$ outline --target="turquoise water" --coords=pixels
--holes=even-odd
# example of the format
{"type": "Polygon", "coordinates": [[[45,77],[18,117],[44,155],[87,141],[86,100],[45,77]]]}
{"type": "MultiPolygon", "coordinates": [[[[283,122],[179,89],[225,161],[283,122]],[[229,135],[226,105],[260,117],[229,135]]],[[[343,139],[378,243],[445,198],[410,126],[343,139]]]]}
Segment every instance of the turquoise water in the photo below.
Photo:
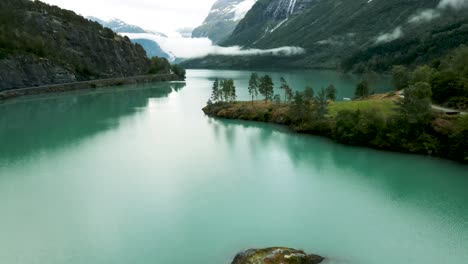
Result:
{"type": "MultiPolygon", "coordinates": [[[[213,78],[235,78],[240,98],[247,98],[245,83],[248,79],[250,72],[193,70],[188,72],[186,85],[178,83],[141,85],[51,96],[31,97],[0,103],[0,263],[18,264],[41,263],[55,264],[122,263],[229,263],[236,252],[249,247],[286,246],[299,248],[328,257],[328,263],[343,264],[383,264],[406,263],[419,264],[466,263],[468,256],[468,167],[449,161],[338,145],[324,138],[290,133],[287,129],[267,124],[213,119],[205,116],[200,110],[208,99],[213,78]]],[[[297,88],[310,82],[314,88],[334,82],[343,98],[351,95],[358,78],[329,72],[299,71],[286,73],[278,72],[271,73],[276,79],[283,75],[297,88]]],[[[375,85],[384,90],[389,89],[387,81],[375,85]]]]}

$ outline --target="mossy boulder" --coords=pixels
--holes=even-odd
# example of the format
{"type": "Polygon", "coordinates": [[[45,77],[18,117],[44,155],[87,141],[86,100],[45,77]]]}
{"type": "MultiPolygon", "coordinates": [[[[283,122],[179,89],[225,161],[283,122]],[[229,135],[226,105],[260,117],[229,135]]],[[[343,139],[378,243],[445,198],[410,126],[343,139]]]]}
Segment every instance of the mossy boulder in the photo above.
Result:
{"type": "Polygon", "coordinates": [[[240,253],[236,255],[234,259],[231,264],[317,264],[322,262],[324,258],[318,255],[308,254],[303,251],[289,248],[279,247],[271,247],[273,248],[257,249],[250,249],[240,253]]]}

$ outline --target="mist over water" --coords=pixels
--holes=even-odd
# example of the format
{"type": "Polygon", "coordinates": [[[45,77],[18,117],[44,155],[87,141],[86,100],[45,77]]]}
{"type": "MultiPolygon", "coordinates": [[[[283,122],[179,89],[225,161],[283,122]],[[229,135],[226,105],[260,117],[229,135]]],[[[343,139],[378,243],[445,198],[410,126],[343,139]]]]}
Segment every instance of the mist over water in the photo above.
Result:
{"type": "Polygon", "coordinates": [[[168,37],[157,36],[153,34],[135,33],[121,33],[132,39],[142,38],[152,40],[158,43],[165,50],[175,55],[175,57],[187,59],[204,57],[210,55],[241,56],[261,56],[265,55],[280,56],[289,56],[305,54],[306,50],[300,47],[290,46],[281,47],[269,49],[256,49],[244,48],[239,46],[221,47],[223,46],[214,45],[210,39],[206,38],[183,38],[182,36],[172,35],[168,37]]]}
{"type": "MultiPolygon", "coordinates": [[[[404,263],[421,264],[464,263],[468,257],[468,225],[467,166],[426,157],[384,152],[335,144],[325,138],[295,134],[282,127],[259,123],[223,120],[206,117],[200,109],[206,104],[214,78],[234,78],[240,99],[248,99],[246,86],[250,72],[236,71],[189,70],[186,84],[151,84],[41,97],[27,97],[0,104],[0,248],[0,263],[18,264],[41,263],[59,264],[126,263],[229,263],[238,251],[251,247],[290,246],[326,256],[328,264],[385,264],[404,263]]],[[[272,75],[276,83],[282,75],[297,89],[310,85],[316,88],[331,83],[338,87],[339,97],[351,94],[360,78],[327,71],[278,71],[258,73],[272,75]]],[[[383,90],[390,89],[384,81],[374,85],[383,90]]]]}

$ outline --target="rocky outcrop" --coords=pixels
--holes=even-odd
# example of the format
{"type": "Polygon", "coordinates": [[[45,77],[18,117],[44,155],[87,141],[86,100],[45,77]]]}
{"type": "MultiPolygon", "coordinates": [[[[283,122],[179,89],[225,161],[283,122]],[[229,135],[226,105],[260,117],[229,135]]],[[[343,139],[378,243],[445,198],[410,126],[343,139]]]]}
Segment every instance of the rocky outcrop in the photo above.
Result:
{"type": "Polygon", "coordinates": [[[256,249],[250,249],[240,253],[236,255],[231,264],[295,264],[317,264],[322,262],[324,258],[320,256],[307,254],[303,251],[289,248],[279,247],[272,247],[274,248],[256,249]]]}
{"type": "Polygon", "coordinates": [[[142,75],[149,73],[150,63],[143,48],[139,45],[133,44],[128,38],[120,36],[109,29],[78,15],[71,11],[64,10],[54,6],[50,6],[39,1],[19,0],[1,0],[0,5],[0,16],[3,20],[0,24],[0,90],[28,87],[104,78],[111,78],[142,75]]]}
{"type": "Polygon", "coordinates": [[[73,67],[44,58],[40,58],[32,55],[21,55],[17,56],[12,56],[6,59],[0,60],[0,90],[16,89],[17,88],[39,86],[50,84],[68,83],[77,81],[77,77],[73,67]]]}

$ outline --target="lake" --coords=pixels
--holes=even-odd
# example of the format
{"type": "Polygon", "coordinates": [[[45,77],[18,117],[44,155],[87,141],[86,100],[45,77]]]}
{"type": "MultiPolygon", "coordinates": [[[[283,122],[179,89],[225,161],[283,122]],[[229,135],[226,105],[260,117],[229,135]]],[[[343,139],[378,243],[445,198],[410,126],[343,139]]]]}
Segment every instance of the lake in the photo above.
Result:
{"type": "MultiPolygon", "coordinates": [[[[285,246],[298,248],[327,257],[327,264],[383,264],[406,263],[418,264],[467,263],[468,257],[468,166],[445,160],[338,145],[325,138],[291,133],[286,128],[262,123],[221,120],[206,117],[201,110],[210,96],[212,83],[215,78],[233,78],[236,82],[239,98],[248,100],[247,85],[250,72],[233,71],[188,70],[187,83],[159,83],[35,97],[26,97],[0,103],[0,263],[16,264],[163,263],[228,264],[238,251],[252,247],[285,246]]],[[[352,97],[355,85],[361,78],[327,71],[269,72],[277,83],[281,75],[297,90],[309,85],[317,90],[332,83],[338,88],[338,98],[352,97]]],[[[384,79],[374,84],[376,91],[387,91],[391,89],[390,81],[384,79]]]]}

